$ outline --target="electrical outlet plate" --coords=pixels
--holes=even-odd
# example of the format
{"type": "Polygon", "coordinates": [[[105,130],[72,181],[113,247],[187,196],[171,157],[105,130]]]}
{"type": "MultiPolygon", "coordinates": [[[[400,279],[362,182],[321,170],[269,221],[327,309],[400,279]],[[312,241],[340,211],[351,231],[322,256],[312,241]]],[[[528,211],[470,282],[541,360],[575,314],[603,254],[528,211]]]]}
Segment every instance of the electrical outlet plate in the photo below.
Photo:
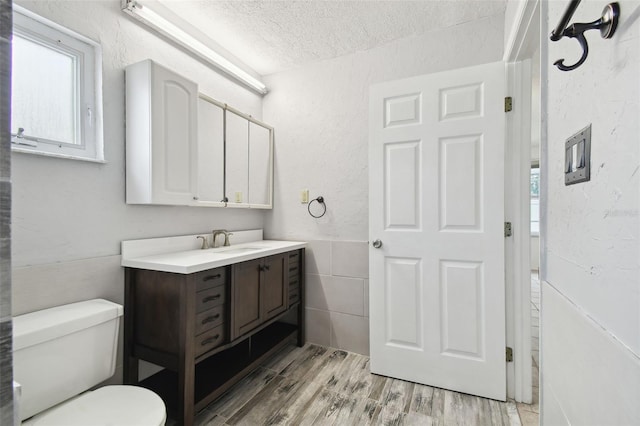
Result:
{"type": "Polygon", "coordinates": [[[565,143],[565,186],[570,185],[590,180],[590,168],[591,124],[569,138],[565,143]]]}

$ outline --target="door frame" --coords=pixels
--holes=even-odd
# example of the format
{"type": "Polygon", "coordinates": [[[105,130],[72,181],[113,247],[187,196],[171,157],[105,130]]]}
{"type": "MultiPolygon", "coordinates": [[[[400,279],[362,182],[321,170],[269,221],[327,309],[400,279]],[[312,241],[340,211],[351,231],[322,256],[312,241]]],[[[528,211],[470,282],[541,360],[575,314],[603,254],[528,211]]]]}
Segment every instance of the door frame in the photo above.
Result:
{"type": "Polygon", "coordinates": [[[540,44],[540,0],[529,0],[517,3],[517,9],[513,26],[505,45],[504,61],[507,69],[507,94],[513,98],[513,110],[506,116],[505,177],[505,219],[513,223],[513,236],[505,240],[506,330],[506,341],[508,346],[513,348],[513,363],[507,363],[507,396],[519,402],[532,403],[531,320],[530,229],[530,207],[531,119],[531,59],[535,50],[540,44]]]}

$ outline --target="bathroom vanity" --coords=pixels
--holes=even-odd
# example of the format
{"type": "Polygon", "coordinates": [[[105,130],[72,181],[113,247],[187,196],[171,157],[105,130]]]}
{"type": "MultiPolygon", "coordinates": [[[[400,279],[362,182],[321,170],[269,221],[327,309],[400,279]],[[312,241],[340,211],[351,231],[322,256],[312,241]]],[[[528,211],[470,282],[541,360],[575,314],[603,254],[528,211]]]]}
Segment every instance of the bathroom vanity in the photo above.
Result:
{"type": "MultiPolygon", "coordinates": [[[[123,242],[123,264],[125,275],[124,382],[150,388],[162,397],[171,416],[186,425],[192,425],[196,413],[212,402],[278,350],[294,341],[301,347],[304,343],[304,267],[305,243],[284,241],[258,240],[207,250],[193,248],[169,251],[171,246],[164,237],[152,250],[140,248],[147,240],[123,242]],[[165,368],[152,376],[139,380],[138,360],[144,360],[165,368]]],[[[196,236],[185,236],[179,244],[198,245],[196,236]]]]}

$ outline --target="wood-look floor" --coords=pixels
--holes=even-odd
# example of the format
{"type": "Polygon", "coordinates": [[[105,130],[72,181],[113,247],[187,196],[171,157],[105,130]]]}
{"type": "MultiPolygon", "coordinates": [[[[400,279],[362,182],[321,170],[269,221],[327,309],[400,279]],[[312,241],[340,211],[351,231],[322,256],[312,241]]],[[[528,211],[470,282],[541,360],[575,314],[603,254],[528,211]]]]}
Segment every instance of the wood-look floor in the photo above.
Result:
{"type": "MultiPolygon", "coordinates": [[[[220,398],[198,414],[196,421],[197,426],[236,425],[504,425],[521,425],[515,402],[503,403],[496,401],[370,374],[368,357],[335,349],[308,344],[301,348],[290,346],[277,354],[220,398]]],[[[169,420],[168,425],[175,424],[169,420]]]]}

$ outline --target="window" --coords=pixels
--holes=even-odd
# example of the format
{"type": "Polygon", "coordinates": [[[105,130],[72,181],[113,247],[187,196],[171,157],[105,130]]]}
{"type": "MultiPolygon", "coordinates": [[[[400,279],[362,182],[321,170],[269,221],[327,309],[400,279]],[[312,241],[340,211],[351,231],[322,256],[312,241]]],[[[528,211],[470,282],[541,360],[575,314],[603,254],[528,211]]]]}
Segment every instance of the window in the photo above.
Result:
{"type": "Polygon", "coordinates": [[[84,37],[15,5],[12,47],[12,115],[11,119],[12,147],[16,151],[102,162],[104,158],[102,132],[101,81],[101,50],[98,44],[84,37]]]}
{"type": "Polygon", "coordinates": [[[535,236],[539,235],[539,224],[540,220],[539,203],[539,194],[540,170],[537,166],[531,168],[530,191],[530,199],[531,211],[530,215],[531,225],[531,235],[535,236]]]}

